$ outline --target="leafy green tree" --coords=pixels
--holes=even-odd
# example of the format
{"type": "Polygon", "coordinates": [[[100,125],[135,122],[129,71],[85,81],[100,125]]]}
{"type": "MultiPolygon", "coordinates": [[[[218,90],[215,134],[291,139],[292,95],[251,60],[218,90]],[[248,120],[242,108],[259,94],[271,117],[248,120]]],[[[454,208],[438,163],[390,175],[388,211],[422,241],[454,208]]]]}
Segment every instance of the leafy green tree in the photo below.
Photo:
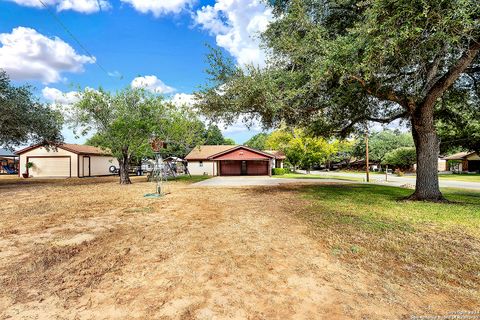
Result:
{"type": "Polygon", "coordinates": [[[39,102],[32,95],[31,88],[27,86],[16,87],[11,84],[6,73],[0,70],[0,145],[9,148],[23,144],[43,142],[51,144],[55,144],[60,143],[63,139],[61,132],[63,121],[61,114],[57,111],[51,109],[50,107],[39,102]]]}
{"type": "Polygon", "coordinates": [[[388,152],[384,157],[381,164],[390,165],[397,168],[406,169],[410,168],[416,161],[416,152],[414,147],[401,147],[388,152]]]}
{"type": "Polygon", "coordinates": [[[234,145],[236,144],[234,140],[230,138],[225,138],[223,142],[224,145],[234,145]]]}
{"type": "Polygon", "coordinates": [[[351,161],[355,156],[355,148],[357,144],[357,140],[351,139],[346,139],[342,140],[335,140],[334,142],[336,145],[336,152],[332,157],[332,161],[338,162],[342,162],[347,165],[347,169],[349,166],[351,161]]]}
{"type": "Polygon", "coordinates": [[[74,106],[74,113],[70,120],[73,127],[82,127],[82,134],[85,134],[91,130],[95,130],[95,135],[89,142],[111,151],[114,156],[118,159],[120,168],[120,184],[130,184],[129,171],[130,161],[153,155],[150,141],[153,137],[165,141],[169,148],[176,147],[183,151],[196,145],[203,129],[203,125],[193,113],[185,108],[178,108],[164,101],[161,96],[152,94],[144,90],[127,88],[114,94],[103,90],[95,90],[87,89],[81,94],[81,98],[74,106]]]}
{"type": "Polygon", "coordinates": [[[480,2],[476,0],[380,0],[372,1],[350,0],[278,0],[270,3],[276,18],[262,35],[263,43],[270,55],[265,68],[250,66],[239,67],[223,57],[220,51],[214,50],[208,57],[211,63],[209,84],[197,94],[200,108],[211,117],[219,117],[229,121],[242,114],[250,114],[252,118],[259,118],[267,128],[283,122],[290,126],[302,126],[319,135],[339,134],[345,136],[353,132],[362,132],[369,122],[388,123],[398,118],[410,122],[417,153],[416,189],[409,199],[437,201],[444,200],[438,185],[437,159],[439,151],[434,114],[439,108],[439,102],[450,98],[448,93],[460,89],[478,97],[480,66],[480,2]]]}
{"type": "MultiPolygon", "coordinates": [[[[391,151],[400,147],[414,147],[413,139],[411,134],[407,133],[402,133],[398,131],[384,130],[385,131],[375,132],[369,135],[369,159],[374,162],[381,162],[386,154],[391,151]]],[[[364,158],[366,153],[365,146],[365,139],[358,139],[357,143],[355,146],[355,156],[359,158],[364,158]]]]}
{"type": "Polygon", "coordinates": [[[268,134],[263,132],[255,135],[245,142],[244,145],[245,145],[252,148],[260,150],[265,150],[266,148],[266,141],[268,137],[268,134]]]}
{"type": "Polygon", "coordinates": [[[213,124],[209,126],[208,127],[204,134],[204,144],[209,145],[220,145],[224,144],[224,139],[223,135],[221,131],[218,127],[218,126],[213,124]]]}
{"type": "Polygon", "coordinates": [[[295,171],[299,165],[300,166],[308,170],[315,164],[325,164],[329,165],[334,158],[339,153],[341,142],[337,140],[329,141],[322,138],[311,136],[301,129],[295,129],[291,131],[284,128],[273,132],[266,138],[265,147],[268,149],[283,151],[285,154],[289,163],[293,166],[295,171]]]}
{"type": "Polygon", "coordinates": [[[461,99],[456,98],[449,101],[442,101],[439,109],[437,112],[437,122],[436,126],[440,137],[440,149],[442,154],[456,153],[462,150],[469,151],[475,151],[480,153],[480,99],[475,99],[475,95],[469,98],[461,99]]]}

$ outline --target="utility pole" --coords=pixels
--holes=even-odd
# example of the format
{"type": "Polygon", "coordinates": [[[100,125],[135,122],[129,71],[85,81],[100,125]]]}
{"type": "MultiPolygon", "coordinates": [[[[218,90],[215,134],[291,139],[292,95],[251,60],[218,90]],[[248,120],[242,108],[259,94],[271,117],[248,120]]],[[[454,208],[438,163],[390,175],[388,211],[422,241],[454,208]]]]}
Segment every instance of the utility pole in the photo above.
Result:
{"type": "Polygon", "coordinates": [[[368,136],[368,132],[367,130],[365,139],[366,147],[366,181],[368,182],[370,181],[369,176],[369,145],[368,136]]]}

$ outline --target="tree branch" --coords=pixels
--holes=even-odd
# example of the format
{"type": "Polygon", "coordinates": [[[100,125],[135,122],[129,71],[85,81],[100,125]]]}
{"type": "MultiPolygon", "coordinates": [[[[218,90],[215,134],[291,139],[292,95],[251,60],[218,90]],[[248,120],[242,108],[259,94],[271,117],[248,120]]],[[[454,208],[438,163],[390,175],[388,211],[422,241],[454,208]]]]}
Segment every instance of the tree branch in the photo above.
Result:
{"type": "Polygon", "coordinates": [[[391,101],[397,103],[403,107],[407,109],[408,109],[408,105],[406,99],[403,98],[399,96],[397,92],[396,92],[391,88],[386,89],[388,90],[380,90],[379,86],[378,88],[373,88],[367,84],[365,80],[361,78],[354,75],[352,75],[349,77],[356,81],[364,88],[367,93],[382,100],[391,101]]]}
{"type": "Polygon", "coordinates": [[[367,116],[358,117],[353,120],[346,126],[338,131],[341,135],[343,135],[351,128],[357,123],[364,120],[381,123],[389,123],[397,119],[403,118],[409,115],[409,111],[405,111],[387,118],[379,118],[367,116]]]}
{"type": "Polygon", "coordinates": [[[470,45],[468,49],[451,69],[434,84],[428,92],[425,99],[421,106],[432,109],[437,99],[441,97],[447,89],[451,87],[461,74],[468,68],[475,58],[480,51],[480,41],[473,41],[470,45]]]}
{"type": "Polygon", "coordinates": [[[441,54],[437,54],[427,70],[427,74],[425,84],[423,88],[422,93],[424,95],[428,93],[434,83],[434,80],[437,76],[440,63],[442,59],[442,55],[441,54]]]}
{"type": "Polygon", "coordinates": [[[365,117],[365,119],[371,121],[381,123],[389,123],[395,120],[406,117],[409,114],[408,111],[404,111],[404,112],[397,114],[387,118],[381,118],[369,117],[365,117]]]}

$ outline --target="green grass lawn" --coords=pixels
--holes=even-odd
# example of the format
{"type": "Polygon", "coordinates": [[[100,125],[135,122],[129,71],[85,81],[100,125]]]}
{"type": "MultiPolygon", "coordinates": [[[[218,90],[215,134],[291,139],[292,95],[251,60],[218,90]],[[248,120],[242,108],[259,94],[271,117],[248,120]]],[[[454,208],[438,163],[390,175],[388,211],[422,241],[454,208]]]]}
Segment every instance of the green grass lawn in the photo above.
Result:
{"type": "Polygon", "coordinates": [[[480,285],[480,192],[470,192],[448,189],[444,190],[445,196],[454,203],[431,203],[402,201],[401,198],[410,194],[412,190],[386,186],[349,184],[348,185],[308,186],[301,191],[308,204],[306,209],[299,212],[298,216],[308,224],[311,234],[327,247],[331,254],[351,263],[379,272],[387,278],[403,279],[409,285],[418,286],[420,291],[423,285],[430,285],[436,288],[450,289],[471,296],[480,285]]]}
{"type": "MultiPolygon", "coordinates": [[[[337,172],[346,173],[352,173],[361,174],[365,174],[365,170],[341,170],[337,172]]],[[[385,173],[383,172],[374,171],[370,171],[369,174],[376,175],[385,175],[385,173]]]]}
{"type": "Polygon", "coordinates": [[[440,174],[439,177],[440,179],[445,180],[453,180],[469,182],[480,182],[480,174],[440,174]]]}
{"type": "Polygon", "coordinates": [[[328,173],[320,175],[318,174],[304,174],[290,173],[282,175],[276,175],[272,177],[279,178],[283,178],[304,179],[335,179],[349,181],[358,181],[360,182],[364,180],[361,178],[353,177],[339,176],[332,172],[333,173],[328,173]]]}
{"type": "Polygon", "coordinates": [[[190,176],[186,175],[180,175],[173,179],[169,179],[169,181],[177,181],[189,183],[194,183],[198,182],[211,178],[211,176],[205,175],[194,175],[190,176]]]}

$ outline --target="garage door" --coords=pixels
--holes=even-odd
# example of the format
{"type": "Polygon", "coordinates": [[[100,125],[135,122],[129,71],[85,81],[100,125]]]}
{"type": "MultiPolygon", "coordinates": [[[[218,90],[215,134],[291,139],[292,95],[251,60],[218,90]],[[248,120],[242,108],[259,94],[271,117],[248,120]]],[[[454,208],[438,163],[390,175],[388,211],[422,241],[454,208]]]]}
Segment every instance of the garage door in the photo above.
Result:
{"type": "Polygon", "coordinates": [[[268,175],[268,161],[248,161],[247,164],[247,175],[268,175]]]}
{"type": "Polygon", "coordinates": [[[29,169],[30,175],[34,177],[70,177],[70,161],[71,161],[70,157],[61,157],[43,158],[29,157],[28,161],[33,163],[33,167],[29,169]]]}
{"type": "Polygon", "coordinates": [[[479,172],[480,170],[480,160],[469,160],[468,163],[468,171],[471,172],[479,172]]]}
{"type": "Polygon", "coordinates": [[[220,161],[220,175],[241,175],[241,161],[236,161],[222,160],[224,161],[220,161]]]}

